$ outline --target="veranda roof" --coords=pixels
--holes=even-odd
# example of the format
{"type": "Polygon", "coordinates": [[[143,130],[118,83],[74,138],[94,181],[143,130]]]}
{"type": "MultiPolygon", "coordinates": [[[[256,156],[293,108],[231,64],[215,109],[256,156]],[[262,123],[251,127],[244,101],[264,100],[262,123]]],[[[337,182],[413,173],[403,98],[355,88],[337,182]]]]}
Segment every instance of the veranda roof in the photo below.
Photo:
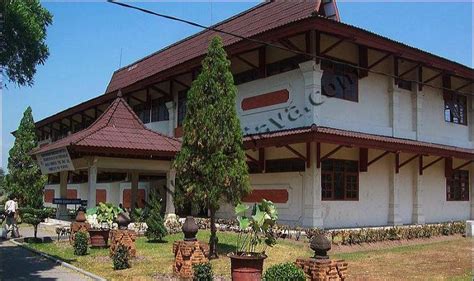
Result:
{"type": "Polygon", "coordinates": [[[87,128],[51,143],[31,151],[33,155],[50,151],[62,148],[67,148],[70,152],[91,153],[113,155],[130,155],[147,158],[158,157],[173,157],[180,149],[181,143],[178,139],[172,138],[151,130],[146,127],[123,98],[117,97],[98,119],[87,128]]]}

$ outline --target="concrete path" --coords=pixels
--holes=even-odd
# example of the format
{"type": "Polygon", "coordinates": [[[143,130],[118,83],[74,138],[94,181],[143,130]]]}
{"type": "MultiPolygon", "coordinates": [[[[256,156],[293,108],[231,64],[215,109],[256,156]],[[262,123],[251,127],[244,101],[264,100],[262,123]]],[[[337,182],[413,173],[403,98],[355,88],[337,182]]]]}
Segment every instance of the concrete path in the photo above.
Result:
{"type": "MultiPolygon", "coordinates": [[[[90,280],[89,278],[79,273],[59,265],[47,259],[37,255],[19,246],[15,245],[9,241],[0,241],[0,280],[81,280],[90,280]]],[[[20,229],[20,234],[24,236],[30,236],[30,229],[20,229]]],[[[40,230],[38,236],[46,236],[50,233],[46,233],[40,230]]]]}

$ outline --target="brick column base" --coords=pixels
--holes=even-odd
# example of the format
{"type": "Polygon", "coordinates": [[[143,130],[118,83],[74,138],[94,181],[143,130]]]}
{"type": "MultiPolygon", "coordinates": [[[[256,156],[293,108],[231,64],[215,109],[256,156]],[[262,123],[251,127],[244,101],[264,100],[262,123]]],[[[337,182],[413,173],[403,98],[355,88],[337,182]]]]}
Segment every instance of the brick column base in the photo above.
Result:
{"type": "Polygon", "coordinates": [[[72,222],[70,228],[70,233],[69,240],[71,245],[75,244],[74,243],[75,238],[75,234],[80,231],[87,233],[88,233],[89,229],[91,228],[89,223],[85,222],[72,222]]]}
{"type": "Polygon", "coordinates": [[[175,241],[173,244],[173,251],[175,258],[175,262],[173,266],[173,272],[181,278],[186,279],[193,278],[193,264],[205,263],[209,261],[207,257],[209,253],[209,245],[206,243],[198,241],[175,241]]]}
{"type": "Polygon", "coordinates": [[[119,230],[111,230],[110,233],[110,242],[111,240],[109,253],[111,257],[112,257],[119,245],[124,245],[128,250],[130,257],[136,257],[136,247],[135,245],[136,235],[135,231],[131,230],[123,230],[117,229],[119,230]]]}
{"type": "Polygon", "coordinates": [[[310,258],[298,258],[295,264],[304,271],[307,276],[312,281],[340,280],[345,280],[346,276],[347,268],[348,263],[343,260],[321,260],[310,258]]]}

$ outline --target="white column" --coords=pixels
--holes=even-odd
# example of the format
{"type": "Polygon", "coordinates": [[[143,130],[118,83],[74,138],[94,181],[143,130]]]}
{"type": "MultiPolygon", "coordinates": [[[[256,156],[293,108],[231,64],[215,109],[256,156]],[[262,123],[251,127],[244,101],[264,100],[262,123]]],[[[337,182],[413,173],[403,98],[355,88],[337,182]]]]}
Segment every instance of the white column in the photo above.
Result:
{"type": "MultiPolygon", "coordinates": [[[[399,212],[400,205],[399,188],[399,175],[401,174],[395,172],[395,167],[390,164],[389,193],[389,204],[388,225],[401,225],[402,223],[401,218],[399,212]]],[[[394,159],[395,155],[391,155],[392,160],[393,159],[392,163],[395,163],[394,159]]]]}
{"type": "MultiPolygon", "coordinates": [[[[60,177],[60,187],[59,192],[60,196],[58,196],[62,199],[66,199],[67,197],[67,187],[68,175],[68,171],[62,171],[59,173],[60,177]]],[[[67,205],[59,205],[58,207],[57,218],[60,219],[67,219],[68,217],[67,205]]]]}
{"type": "Polygon", "coordinates": [[[393,78],[389,78],[389,87],[390,109],[390,118],[392,131],[392,135],[395,137],[399,137],[400,129],[400,91],[398,87],[394,84],[394,80],[393,78]]]}
{"type": "Polygon", "coordinates": [[[302,222],[303,226],[310,227],[315,227],[322,228],[323,226],[322,206],[321,197],[321,168],[317,169],[316,156],[316,143],[312,142],[311,145],[311,164],[310,168],[306,168],[304,177],[303,196],[302,200],[303,202],[303,215],[302,222]]]}
{"type": "Polygon", "coordinates": [[[310,126],[314,124],[320,125],[320,106],[324,101],[322,96],[321,83],[321,79],[324,72],[320,69],[320,65],[313,60],[298,64],[303,75],[305,87],[305,109],[304,107],[305,115],[305,125],[310,126]]]}
{"type": "Polygon", "coordinates": [[[474,220],[474,165],[471,164],[470,166],[469,173],[469,181],[470,203],[470,220],[474,220]]]}
{"type": "Polygon", "coordinates": [[[133,211],[135,208],[137,201],[138,188],[139,180],[139,173],[136,171],[132,171],[131,176],[131,210],[133,211]]]}
{"type": "Polygon", "coordinates": [[[174,101],[170,101],[165,103],[166,107],[168,111],[169,117],[168,131],[168,135],[172,137],[174,136],[175,120],[175,103],[174,101]]]}
{"type": "Polygon", "coordinates": [[[422,197],[423,191],[422,193],[423,179],[423,175],[419,175],[419,169],[418,165],[413,165],[415,166],[414,170],[413,185],[413,200],[412,223],[415,224],[424,224],[425,222],[425,218],[423,212],[422,199],[423,195],[422,197]]]}
{"type": "Polygon", "coordinates": [[[173,199],[175,188],[175,182],[176,172],[173,168],[171,170],[167,172],[166,194],[166,200],[165,219],[166,221],[171,220],[176,220],[175,210],[174,199],[173,199]]]}
{"type": "Polygon", "coordinates": [[[471,95],[471,97],[468,97],[468,104],[470,104],[468,117],[469,117],[468,123],[469,129],[469,139],[470,141],[474,141],[474,99],[471,95]]]}
{"type": "Polygon", "coordinates": [[[96,193],[97,173],[97,167],[95,163],[94,163],[88,167],[88,199],[87,206],[88,208],[92,208],[96,206],[96,193]]]}
{"type": "Polygon", "coordinates": [[[423,95],[424,95],[422,91],[419,91],[418,87],[415,87],[414,104],[414,115],[413,113],[414,119],[414,127],[416,134],[416,138],[417,140],[421,140],[423,139],[422,134],[423,136],[423,120],[422,116],[423,112],[423,95]]]}

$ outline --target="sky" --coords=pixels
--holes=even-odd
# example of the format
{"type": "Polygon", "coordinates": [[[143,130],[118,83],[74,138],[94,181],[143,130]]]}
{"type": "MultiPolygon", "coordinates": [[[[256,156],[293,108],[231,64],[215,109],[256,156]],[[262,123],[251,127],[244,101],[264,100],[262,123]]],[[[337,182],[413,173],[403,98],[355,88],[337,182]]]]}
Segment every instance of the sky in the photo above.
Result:
{"type": "MultiPolygon", "coordinates": [[[[104,93],[113,71],[201,30],[194,27],[145,14],[105,2],[56,2],[42,2],[41,4],[53,14],[53,23],[48,29],[47,44],[51,53],[45,64],[38,66],[34,85],[30,87],[20,87],[7,83],[1,94],[2,121],[1,166],[6,168],[9,151],[14,142],[14,137],[9,133],[17,129],[24,111],[28,106],[32,107],[34,119],[37,121],[104,93]]],[[[466,65],[473,67],[473,3],[467,1],[458,3],[434,2],[409,3],[405,1],[399,2],[347,2],[339,1],[338,6],[341,19],[344,23],[351,24],[466,65]]],[[[211,0],[199,2],[160,2],[156,1],[134,4],[159,12],[183,18],[207,25],[218,22],[255,5],[258,1],[232,2],[218,2],[211,0]]]]}

